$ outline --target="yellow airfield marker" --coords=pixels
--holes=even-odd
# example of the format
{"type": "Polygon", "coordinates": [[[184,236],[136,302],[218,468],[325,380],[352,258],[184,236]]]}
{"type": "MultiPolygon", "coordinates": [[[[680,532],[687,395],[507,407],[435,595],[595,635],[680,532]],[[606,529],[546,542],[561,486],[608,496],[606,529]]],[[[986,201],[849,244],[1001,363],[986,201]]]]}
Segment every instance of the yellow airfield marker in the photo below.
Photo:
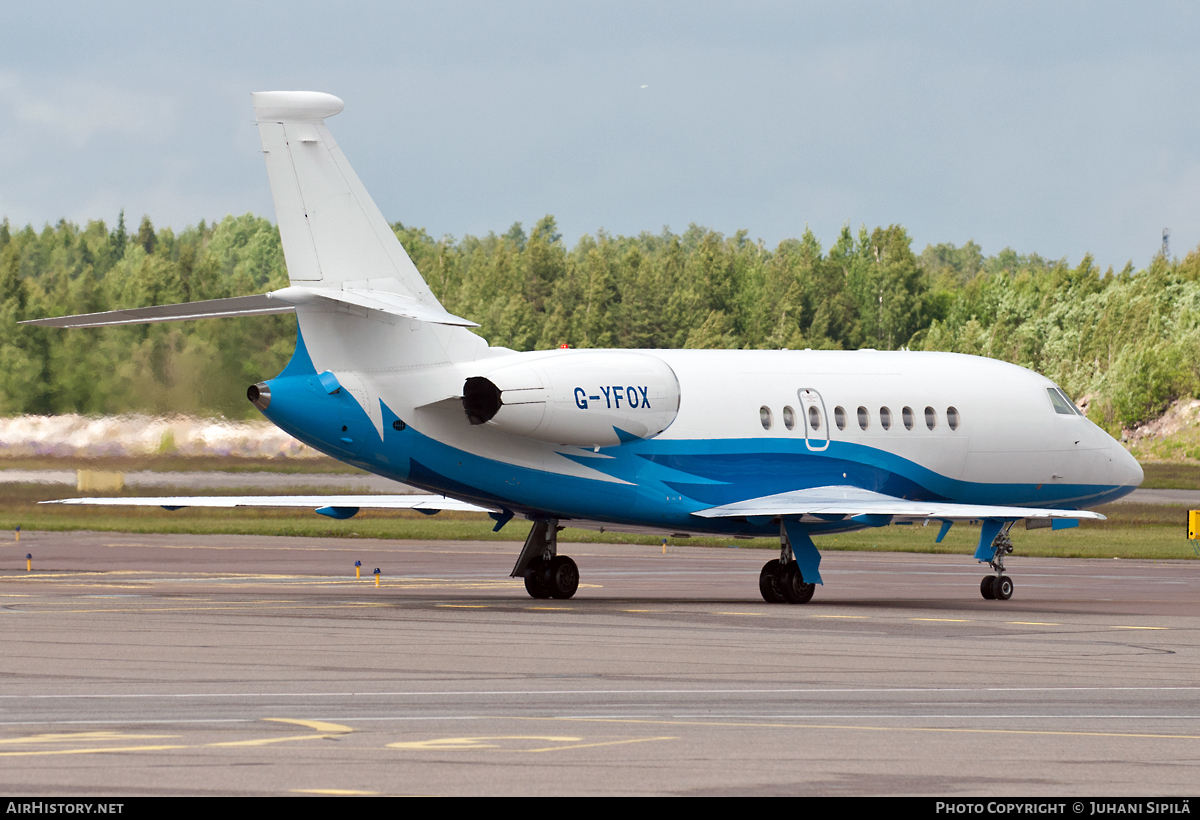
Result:
{"type": "Polygon", "coordinates": [[[27,571],[31,571],[32,567],[32,556],[29,552],[26,557],[27,563],[27,571]]]}
{"type": "Polygon", "coordinates": [[[821,618],[850,619],[867,619],[871,616],[846,615],[832,614],[817,614],[810,617],[821,618]]]}
{"type": "Polygon", "coordinates": [[[374,571],[375,581],[375,586],[378,588],[380,585],[380,569],[376,567],[374,571]]]}
{"type": "Polygon", "coordinates": [[[356,579],[361,579],[361,561],[356,559],[354,567],[355,566],[356,579]]]}

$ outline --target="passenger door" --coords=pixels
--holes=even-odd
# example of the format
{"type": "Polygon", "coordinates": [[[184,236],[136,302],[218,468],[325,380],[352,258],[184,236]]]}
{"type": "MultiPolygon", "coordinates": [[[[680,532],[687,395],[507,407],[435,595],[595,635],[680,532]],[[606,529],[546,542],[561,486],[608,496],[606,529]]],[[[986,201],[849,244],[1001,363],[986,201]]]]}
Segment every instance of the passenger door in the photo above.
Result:
{"type": "Polygon", "coordinates": [[[809,449],[815,451],[825,450],[829,445],[830,436],[827,416],[823,400],[818,392],[810,388],[803,388],[798,390],[798,395],[801,411],[801,422],[804,427],[806,444],[809,449]]]}

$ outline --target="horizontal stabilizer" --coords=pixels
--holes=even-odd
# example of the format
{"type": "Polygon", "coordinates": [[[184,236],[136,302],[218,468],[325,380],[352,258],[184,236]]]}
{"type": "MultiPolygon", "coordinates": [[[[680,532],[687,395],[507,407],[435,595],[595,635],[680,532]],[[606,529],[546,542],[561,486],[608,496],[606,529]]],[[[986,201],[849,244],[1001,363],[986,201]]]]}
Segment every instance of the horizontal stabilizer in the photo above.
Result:
{"type": "Polygon", "coordinates": [[[911,501],[850,486],[832,486],[793,491],[700,510],[691,514],[703,518],[725,518],[754,516],[771,517],[793,517],[810,516],[817,520],[827,521],[864,516],[890,516],[892,521],[925,519],[959,521],[983,519],[1087,519],[1104,520],[1106,516],[1089,511],[953,503],[940,501],[911,501]]]}
{"type": "Polygon", "coordinates": [[[46,504],[113,506],[155,506],[173,509],[189,507],[227,508],[246,507],[307,508],[315,510],[326,508],[392,509],[397,510],[492,512],[497,510],[437,495],[410,494],[405,495],[285,496],[249,496],[74,498],[40,502],[46,504]]]}
{"type": "Polygon", "coordinates": [[[335,309],[338,304],[370,309],[397,316],[432,323],[468,327],[478,327],[477,323],[449,314],[436,302],[420,302],[404,295],[380,290],[289,287],[272,293],[169,305],[164,305],[22,321],[21,324],[66,328],[97,327],[117,325],[166,322],[198,319],[254,316],[295,312],[298,304],[320,309],[335,309]]]}
{"type": "Polygon", "coordinates": [[[195,319],[266,315],[290,312],[294,311],[294,305],[274,300],[264,294],[168,305],[164,305],[23,321],[19,323],[50,327],[70,328],[165,322],[195,319]]]}

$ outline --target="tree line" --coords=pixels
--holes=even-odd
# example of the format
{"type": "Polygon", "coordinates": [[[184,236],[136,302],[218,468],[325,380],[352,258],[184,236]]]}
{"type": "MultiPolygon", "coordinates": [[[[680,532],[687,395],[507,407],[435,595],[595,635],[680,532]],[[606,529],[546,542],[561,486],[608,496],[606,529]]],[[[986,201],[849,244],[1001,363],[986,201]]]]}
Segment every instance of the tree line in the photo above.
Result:
{"type": "MultiPolygon", "coordinates": [[[[475,320],[490,343],[524,351],[556,347],[800,349],[883,349],[942,350],[989,356],[1041,371],[1075,396],[1089,395],[1089,416],[1113,432],[1159,414],[1174,399],[1200,392],[1200,257],[1195,252],[1180,261],[1157,256],[1146,269],[1101,270],[1089,255],[1075,265],[1007,250],[987,257],[976,243],[929,245],[918,255],[902,225],[843,231],[827,249],[809,230],[770,249],[741,230],[729,237],[702,227],[633,236],[587,235],[568,248],[549,215],[527,230],[518,222],[503,234],[438,238],[398,223],[392,227],[436,295],[451,312],[475,320]]],[[[279,316],[62,331],[16,325],[22,319],[261,293],[288,284],[278,230],[268,220],[248,214],[173,232],[144,217],[135,233],[126,229],[123,213],[114,229],[97,219],[82,227],[64,220],[38,231],[0,223],[0,414],[178,412],[245,417],[254,415],[244,398],[244,385],[278,374],[294,346],[294,317],[279,316]]]]}

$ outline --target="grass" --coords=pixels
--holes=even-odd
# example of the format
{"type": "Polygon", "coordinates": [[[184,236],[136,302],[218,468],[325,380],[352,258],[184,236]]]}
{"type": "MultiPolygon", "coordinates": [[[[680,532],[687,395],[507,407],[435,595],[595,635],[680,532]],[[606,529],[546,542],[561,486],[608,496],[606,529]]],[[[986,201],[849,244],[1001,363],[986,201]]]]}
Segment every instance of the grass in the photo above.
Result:
{"type": "Polygon", "coordinates": [[[1146,477],[1141,486],[1145,489],[1179,489],[1200,490],[1200,464],[1186,463],[1148,463],[1142,465],[1146,477]]]}
{"type": "MultiPolygon", "coordinates": [[[[142,533],[239,534],[431,540],[477,540],[522,541],[531,525],[523,521],[512,521],[499,533],[492,532],[494,521],[482,514],[444,512],[432,517],[411,511],[364,511],[350,520],[338,521],[300,510],[186,508],[172,513],[158,508],[106,508],[40,505],[36,502],[75,494],[47,485],[6,485],[0,491],[0,531],[23,527],[22,552],[31,541],[30,535],[37,532],[81,530],[142,533]]],[[[1109,520],[1101,522],[1083,522],[1079,528],[1059,531],[1013,529],[1018,556],[1168,559],[1199,559],[1200,549],[1186,538],[1186,508],[1156,505],[1118,504],[1099,509],[1109,520]]],[[[821,550],[833,550],[971,554],[978,540],[980,527],[957,523],[941,544],[935,544],[937,526],[893,526],[818,538],[821,550]]],[[[660,544],[660,537],[598,532],[568,528],[559,535],[564,542],[660,544]]],[[[737,539],[726,537],[699,537],[687,539],[668,539],[668,544],[778,550],[777,538],[737,539]]]]}
{"type": "Polygon", "coordinates": [[[1200,425],[1191,425],[1164,437],[1144,439],[1135,445],[1130,445],[1130,450],[1141,462],[1171,462],[1190,461],[1193,468],[1200,469],[1200,432],[1200,425]]]}

